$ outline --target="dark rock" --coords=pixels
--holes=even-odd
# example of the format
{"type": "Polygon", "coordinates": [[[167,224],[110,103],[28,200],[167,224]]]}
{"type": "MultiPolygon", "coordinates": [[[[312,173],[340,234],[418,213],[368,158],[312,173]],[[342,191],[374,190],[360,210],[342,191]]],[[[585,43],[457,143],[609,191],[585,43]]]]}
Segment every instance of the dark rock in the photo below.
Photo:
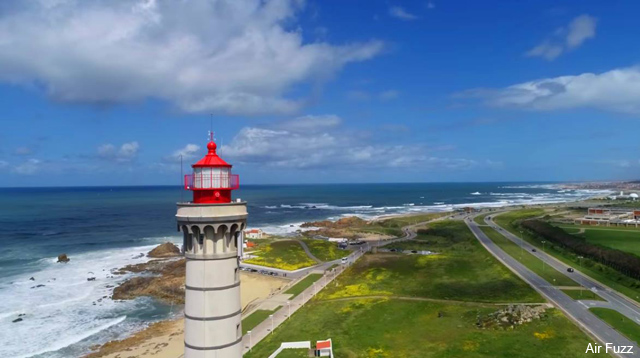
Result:
{"type": "Polygon", "coordinates": [[[94,281],[97,279],[94,277],[89,277],[91,278],[87,278],[87,281],[94,281]]]}
{"type": "Polygon", "coordinates": [[[15,323],[23,321],[23,319],[22,318],[18,318],[14,320],[11,322],[15,323]]]}
{"type": "Polygon", "coordinates": [[[181,254],[180,250],[177,246],[170,242],[166,242],[158,246],[149,252],[147,256],[153,258],[162,258],[180,256],[181,254]]]}
{"type": "Polygon", "coordinates": [[[66,254],[59,254],[57,262],[60,263],[66,263],[70,261],[66,254]]]}
{"type": "Polygon", "coordinates": [[[35,281],[35,279],[36,278],[32,277],[28,280],[35,281]]]}

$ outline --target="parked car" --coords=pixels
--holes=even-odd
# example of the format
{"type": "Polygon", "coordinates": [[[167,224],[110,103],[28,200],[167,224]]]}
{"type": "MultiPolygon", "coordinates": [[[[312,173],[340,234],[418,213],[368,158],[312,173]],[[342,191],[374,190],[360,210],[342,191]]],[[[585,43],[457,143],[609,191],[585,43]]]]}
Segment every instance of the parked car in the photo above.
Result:
{"type": "Polygon", "coordinates": [[[414,254],[419,252],[416,250],[411,250],[411,253],[415,253],[414,254]]]}
{"type": "Polygon", "coordinates": [[[532,252],[537,252],[537,250],[536,249],[532,249],[532,252]]]}
{"type": "Polygon", "coordinates": [[[568,269],[567,267],[567,272],[571,272],[570,273],[574,272],[574,269],[570,267],[568,269]]]}
{"type": "Polygon", "coordinates": [[[345,257],[341,259],[341,263],[344,264],[346,264],[348,261],[346,257],[345,257]]]}

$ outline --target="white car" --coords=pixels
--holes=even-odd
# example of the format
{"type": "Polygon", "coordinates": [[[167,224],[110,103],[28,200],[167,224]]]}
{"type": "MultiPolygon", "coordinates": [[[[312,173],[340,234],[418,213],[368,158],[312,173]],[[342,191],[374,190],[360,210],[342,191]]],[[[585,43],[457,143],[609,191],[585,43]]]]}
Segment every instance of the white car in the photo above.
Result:
{"type": "Polygon", "coordinates": [[[341,259],[341,264],[346,264],[348,261],[349,260],[345,257],[341,259]]]}

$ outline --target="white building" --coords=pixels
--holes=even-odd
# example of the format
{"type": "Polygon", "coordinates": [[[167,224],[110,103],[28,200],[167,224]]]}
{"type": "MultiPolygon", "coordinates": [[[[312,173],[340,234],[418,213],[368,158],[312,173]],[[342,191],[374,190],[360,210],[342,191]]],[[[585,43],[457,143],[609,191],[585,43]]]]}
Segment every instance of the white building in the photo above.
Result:
{"type": "Polygon", "coordinates": [[[244,235],[245,233],[245,238],[250,239],[262,239],[264,234],[262,230],[260,229],[252,229],[248,230],[245,230],[244,235]]]}

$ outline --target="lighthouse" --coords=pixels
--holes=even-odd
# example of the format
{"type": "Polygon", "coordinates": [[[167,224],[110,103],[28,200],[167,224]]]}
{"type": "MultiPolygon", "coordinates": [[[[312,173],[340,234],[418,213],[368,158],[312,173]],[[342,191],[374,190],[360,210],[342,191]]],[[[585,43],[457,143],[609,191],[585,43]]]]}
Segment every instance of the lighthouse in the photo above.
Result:
{"type": "Polygon", "coordinates": [[[193,192],[192,202],[182,202],[177,204],[177,229],[183,233],[183,244],[186,261],[185,306],[184,310],[185,322],[184,336],[185,358],[242,358],[242,340],[239,257],[242,246],[242,234],[246,224],[247,215],[246,202],[232,199],[231,192],[239,187],[239,176],[231,173],[232,166],[219,157],[216,151],[217,147],[212,135],[207,145],[208,153],[199,161],[192,165],[193,173],[184,176],[184,188],[193,192]]]}

